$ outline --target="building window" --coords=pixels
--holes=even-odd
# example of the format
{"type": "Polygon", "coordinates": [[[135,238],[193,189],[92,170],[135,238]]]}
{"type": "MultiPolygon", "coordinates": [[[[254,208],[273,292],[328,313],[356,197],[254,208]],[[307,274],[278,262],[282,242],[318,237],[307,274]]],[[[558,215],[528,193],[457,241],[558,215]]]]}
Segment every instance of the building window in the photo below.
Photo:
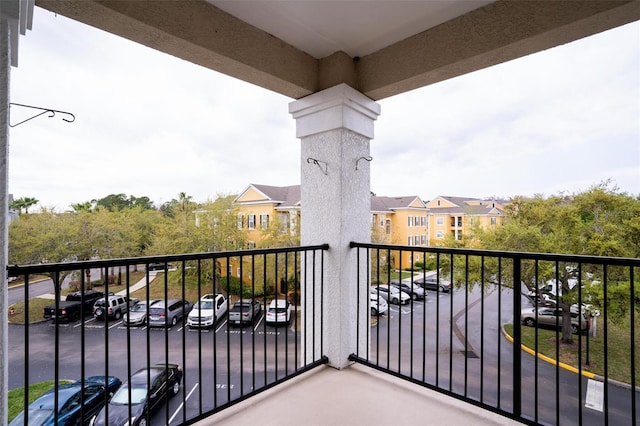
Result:
{"type": "Polygon", "coordinates": [[[421,217],[420,218],[420,226],[424,227],[426,222],[426,218],[423,216],[421,217]]]}
{"type": "Polygon", "coordinates": [[[385,233],[388,235],[392,234],[391,233],[391,220],[387,219],[385,225],[385,233]]]}
{"type": "Polygon", "coordinates": [[[416,235],[414,238],[414,243],[416,246],[420,245],[420,236],[416,235]]]}
{"type": "Polygon", "coordinates": [[[436,234],[436,238],[439,239],[444,239],[444,232],[442,231],[437,231],[436,234]]]}
{"type": "Polygon", "coordinates": [[[437,202],[437,206],[440,206],[441,205],[441,201],[439,199],[437,202]]]}
{"type": "Polygon", "coordinates": [[[385,222],[384,217],[380,217],[380,227],[384,228],[383,227],[385,226],[385,222]]]}
{"type": "Polygon", "coordinates": [[[475,218],[474,217],[470,217],[469,220],[471,225],[474,225],[475,218]]]}
{"type": "Polygon", "coordinates": [[[288,213],[284,213],[280,212],[282,213],[278,213],[278,216],[280,224],[280,233],[285,233],[289,232],[290,226],[289,214],[288,213]]]}
{"type": "Polygon", "coordinates": [[[408,219],[408,227],[412,227],[414,223],[413,217],[409,216],[408,219]]]}
{"type": "Polygon", "coordinates": [[[494,217],[491,217],[491,225],[496,225],[496,219],[498,218],[494,217]]]}
{"type": "Polygon", "coordinates": [[[436,220],[436,224],[439,225],[443,225],[444,223],[444,218],[442,217],[438,217],[436,220]]]}
{"type": "Polygon", "coordinates": [[[249,214],[248,216],[247,214],[248,222],[248,229],[255,229],[256,219],[256,215],[254,214],[249,214]]]}
{"type": "Polygon", "coordinates": [[[267,229],[269,225],[269,215],[267,214],[261,214],[260,217],[260,225],[262,229],[267,229]]]}
{"type": "Polygon", "coordinates": [[[412,236],[408,236],[408,245],[411,246],[412,246],[413,238],[412,236]]]}
{"type": "Polygon", "coordinates": [[[239,229],[243,229],[244,225],[244,216],[242,213],[238,213],[240,214],[237,214],[237,228],[239,229]]]}
{"type": "Polygon", "coordinates": [[[421,245],[426,245],[426,235],[422,235],[421,238],[421,245]]]}

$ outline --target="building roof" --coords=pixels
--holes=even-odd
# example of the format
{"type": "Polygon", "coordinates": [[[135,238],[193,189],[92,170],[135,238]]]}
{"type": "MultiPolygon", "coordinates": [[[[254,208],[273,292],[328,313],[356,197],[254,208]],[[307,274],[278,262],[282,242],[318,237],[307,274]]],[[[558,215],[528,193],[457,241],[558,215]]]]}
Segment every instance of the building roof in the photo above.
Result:
{"type": "Polygon", "coordinates": [[[426,210],[426,206],[422,200],[416,195],[410,196],[401,196],[397,197],[379,196],[371,196],[371,212],[392,212],[399,209],[422,209],[426,210]]]}
{"type": "Polygon", "coordinates": [[[264,203],[266,202],[276,204],[278,209],[293,208],[299,208],[300,202],[300,185],[284,186],[283,187],[257,184],[251,184],[238,195],[234,201],[234,203],[264,203]],[[252,190],[260,194],[260,197],[254,197],[248,201],[241,200],[252,190]]]}
{"type": "Polygon", "coordinates": [[[504,215],[503,206],[509,202],[508,200],[488,199],[489,200],[467,197],[445,196],[438,196],[427,203],[430,213],[435,214],[442,214],[447,215],[454,214],[477,215],[504,215]],[[435,203],[441,201],[445,202],[439,206],[435,203]]]}

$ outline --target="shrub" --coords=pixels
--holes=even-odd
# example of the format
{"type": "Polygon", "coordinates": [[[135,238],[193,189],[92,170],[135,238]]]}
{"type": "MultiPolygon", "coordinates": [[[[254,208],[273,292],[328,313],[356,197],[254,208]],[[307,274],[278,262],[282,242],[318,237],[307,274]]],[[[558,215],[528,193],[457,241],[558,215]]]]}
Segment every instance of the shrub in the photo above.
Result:
{"type": "MultiPolygon", "coordinates": [[[[253,285],[250,283],[242,283],[239,278],[232,276],[228,277],[224,276],[221,279],[221,286],[223,290],[235,295],[245,298],[264,296],[265,294],[264,286],[260,283],[253,285]]],[[[267,284],[266,296],[273,293],[273,284],[267,284]]]]}

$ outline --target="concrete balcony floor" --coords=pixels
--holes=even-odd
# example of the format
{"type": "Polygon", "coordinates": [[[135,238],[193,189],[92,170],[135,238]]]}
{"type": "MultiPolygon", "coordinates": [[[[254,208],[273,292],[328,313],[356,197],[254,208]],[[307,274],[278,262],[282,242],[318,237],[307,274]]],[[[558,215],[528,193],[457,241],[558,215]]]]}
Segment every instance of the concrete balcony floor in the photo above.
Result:
{"type": "Polygon", "coordinates": [[[201,421],[197,426],[218,425],[318,425],[463,425],[518,425],[519,423],[496,414],[359,364],[355,364],[343,370],[322,366],[201,421]]]}

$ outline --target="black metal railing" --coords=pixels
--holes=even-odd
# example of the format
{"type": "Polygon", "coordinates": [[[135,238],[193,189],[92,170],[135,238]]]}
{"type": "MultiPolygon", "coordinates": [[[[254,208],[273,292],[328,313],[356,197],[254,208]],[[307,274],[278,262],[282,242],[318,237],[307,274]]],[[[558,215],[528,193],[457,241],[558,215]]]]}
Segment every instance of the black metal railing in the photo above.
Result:
{"type": "Polygon", "coordinates": [[[366,284],[358,283],[358,306],[370,304],[370,292],[393,301],[394,295],[386,296],[386,284],[404,283],[406,292],[411,295],[405,305],[396,293],[399,305],[389,304],[389,312],[372,319],[369,335],[358,334],[358,339],[367,339],[364,353],[353,353],[350,359],[527,424],[553,424],[636,425],[640,423],[639,414],[640,335],[638,331],[640,312],[639,259],[505,252],[350,243],[366,259],[366,284]],[[406,264],[408,258],[414,267],[406,271],[398,271],[395,266],[406,264]],[[427,288],[425,299],[412,291],[427,288]]]}
{"type": "MultiPolygon", "coordinates": [[[[127,387],[126,400],[133,402],[125,409],[124,420],[143,417],[147,424],[190,424],[287,380],[326,362],[320,340],[301,338],[301,330],[323,325],[322,310],[306,314],[304,310],[307,294],[320,304],[315,298],[322,294],[323,258],[327,245],[304,247],[179,255],[8,267],[9,275],[24,278],[24,286],[10,290],[10,298],[20,301],[11,304],[9,335],[9,389],[24,387],[21,398],[25,407],[29,405],[28,385],[51,380],[55,389],[51,397],[56,407],[68,396],[60,390],[64,379],[79,380],[84,387],[90,377],[115,376],[123,383],[129,381],[138,369],[147,369],[144,386],[151,409],[138,414],[135,404],[137,391],[133,383],[127,387]],[[190,309],[204,297],[215,304],[213,326],[205,328],[203,311],[186,323],[190,309]],[[157,364],[168,366],[176,364],[180,371],[162,382],[166,387],[156,388],[148,368],[157,364]],[[115,300],[114,306],[104,306],[105,314],[92,308],[95,290],[115,300]],[[134,312],[125,312],[134,302],[161,301],[141,309],[142,323],[134,326],[134,312]],[[284,308],[284,316],[273,316],[268,312],[271,302],[284,308]],[[60,301],[68,291],[76,291],[79,302],[60,301]],[[42,321],[43,303],[48,305],[52,321],[42,321]],[[243,303],[249,307],[254,305],[256,312],[240,308],[243,303]],[[49,293],[51,299],[43,302],[41,293],[49,293]],[[172,388],[175,381],[179,382],[179,390],[172,388]],[[159,321],[160,327],[147,326],[159,321]],[[240,325],[231,325],[232,320],[238,320],[240,325]]],[[[96,399],[85,390],[78,400],[53,413],[54,424],[62,424],[68,414],[87,421],[97,415],[96,424],[101,424],[101,416],[114,417],[119,408],[108,402],[113,392],[101,392],[96,399]]],[[[24,424],[42,412],[24,410],[24,424]]]]}

